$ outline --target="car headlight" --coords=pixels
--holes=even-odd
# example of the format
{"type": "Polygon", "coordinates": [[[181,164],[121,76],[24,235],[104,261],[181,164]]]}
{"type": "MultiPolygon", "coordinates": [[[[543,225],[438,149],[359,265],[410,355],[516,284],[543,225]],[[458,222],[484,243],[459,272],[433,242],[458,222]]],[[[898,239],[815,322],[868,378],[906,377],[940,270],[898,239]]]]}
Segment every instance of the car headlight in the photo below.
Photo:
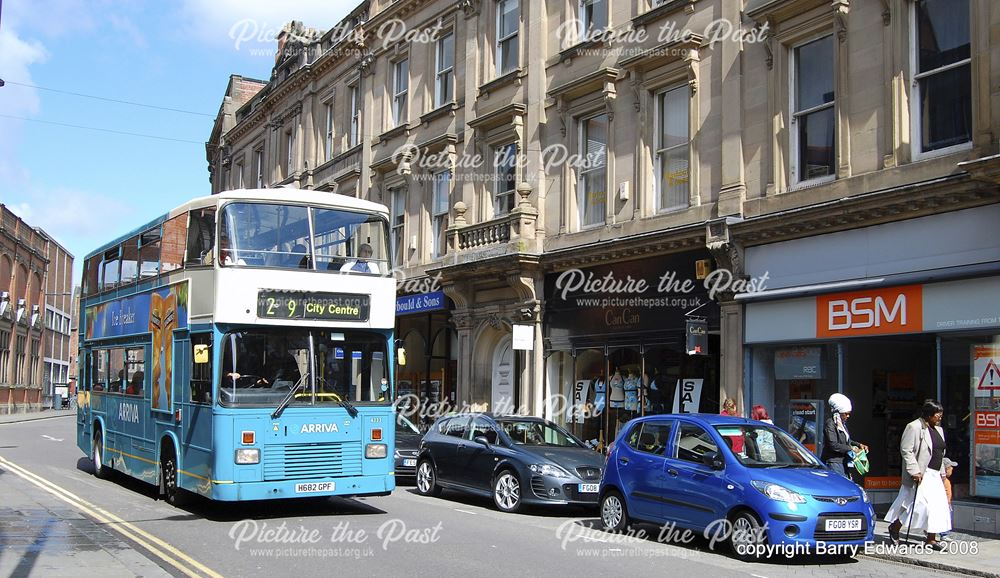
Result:
{"type": "Polygon", "coordinates": [[[769,482],[753,481],[750,483],[758,490],[770,499],[777,501],[791,503],[805,503],[806,501],[803,496],[783,486],[769,482]]]}
{"type": "Polygon", "coordinates": [[[235,456],[235,463],[244,465],[253,464],[258,464],[260,461],[260,450],[255,448],[247,448],[243,449],[237,449],[235,456]]]}
{"type": "Polygon", "coordinates": [[[567,471],[560,467],[548,464],[535,464],[528,467],[534,473],[545,476],[549,476],[559,478],[567,478],[571,477],[567,471]]]}
{"type": "Polygon", "coordinates": [[[387,455],[387,444],[371,443],[366,445],[365,452],[365,458],[370,459],[374,459],[385,458],[387,455]]]}
{"type": "Polygon", "coordinates": [[[399,451],[400,450],[394,450],[394,459],[399,459],[402,457],[399,451]]]}
{"type": "Polygon", "coordinates": [[[865,503],[871,503],[870,500],[869,496],[866,491],[862,488],[861,491],[862,496],[865,503]]]}

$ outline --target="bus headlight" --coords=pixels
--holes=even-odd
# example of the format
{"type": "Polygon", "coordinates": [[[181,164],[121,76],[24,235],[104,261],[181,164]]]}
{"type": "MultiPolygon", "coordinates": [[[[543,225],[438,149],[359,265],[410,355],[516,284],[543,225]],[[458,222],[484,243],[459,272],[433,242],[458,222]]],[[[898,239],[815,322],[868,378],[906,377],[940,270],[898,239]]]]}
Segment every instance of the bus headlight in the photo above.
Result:
{"type": "Polygon", "coordinates": [[[260,450],[255,448],[250,449],[237,449],[236,451],[235,460],[236,464],[258,464],[260,461],[260,450]]]}
{"type": "Polygon", "coordinates": [[[387,457],[387,445],[385,444],[371,443],[366,445],[365,452],[365,457],[368,459],[378,459],[387,457]]]}

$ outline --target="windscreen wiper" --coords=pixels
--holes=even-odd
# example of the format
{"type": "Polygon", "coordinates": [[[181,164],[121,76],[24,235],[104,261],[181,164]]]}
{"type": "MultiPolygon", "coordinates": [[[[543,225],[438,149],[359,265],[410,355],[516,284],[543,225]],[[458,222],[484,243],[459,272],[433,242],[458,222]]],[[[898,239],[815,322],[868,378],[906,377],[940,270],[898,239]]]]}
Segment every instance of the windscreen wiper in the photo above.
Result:
{"type": "Polygon", "coordinates": [[[272,414],[270,419],[277,419],[283,412],[293,399],[295,395],[305,382],[306,378],[308,377],[308,373],[301,376],[299,381],[293,386],[285,397],[272,414]]]}
{"type": "Polygon", "coordinates": [[[358,410],[345,398],[341,397],[338,404],[346,410],[350,414],[351,418],[357,418],[358,414],[358,410]]]}

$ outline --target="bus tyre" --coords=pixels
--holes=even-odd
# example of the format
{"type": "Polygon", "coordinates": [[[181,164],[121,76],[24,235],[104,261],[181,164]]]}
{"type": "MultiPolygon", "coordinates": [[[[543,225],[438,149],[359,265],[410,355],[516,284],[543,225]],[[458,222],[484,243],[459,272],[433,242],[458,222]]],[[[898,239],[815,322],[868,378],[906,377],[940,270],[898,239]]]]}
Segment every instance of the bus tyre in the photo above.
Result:
{"type": "Polygon", "coordinates": [[[91,457],[93,464],[95,478],[103,479],[107,479],[109,474],[109,468],[105,467],[103,463],[104,448],[103,443],[103,435],[100,429],[95,428],[91,457]]]}
{"type": "Polygon", "coordinates": [[[618,534],[625,533],[630,527],[630,522],[625,502],[620,493],[612,489],[602,498],[600,508],[601,519],[605,530],[609,532],[618,534]]]}
{"type": "Polygon", "coordinates": [[[494,502],[501,511],[509,513],[516,513],[521,509],[522,503],[521,495],[522,487],[519,479],[515,472],[508,470],[502,470],[494,480],[493,487],[493,492],[494,502]]]}
{"type": "Polygon", "coordinates": [[[418,493],[425,496],[436,496],[440,495],[442,489],[436,482],[436,471],[432,461],[424,459],[419,463],[416,472],[416,485],[418,493]]]}
{"type": "Polygon", "coordinates": [[[184,501],[183,496],[183,489],[179,488],[178,479],[177,461],[174,452],[171,448],[163,450],[161,460],[161,492],[168,503],[176,507],[183,505],[184,501]]]}

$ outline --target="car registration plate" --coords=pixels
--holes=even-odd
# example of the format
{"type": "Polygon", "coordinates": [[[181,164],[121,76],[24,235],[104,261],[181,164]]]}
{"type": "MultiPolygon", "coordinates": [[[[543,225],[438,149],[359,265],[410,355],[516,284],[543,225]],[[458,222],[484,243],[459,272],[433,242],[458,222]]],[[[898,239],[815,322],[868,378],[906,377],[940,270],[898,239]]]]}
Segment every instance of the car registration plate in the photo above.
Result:
{"type": "Polygon", "coordinates": [[[829,532],[846,531],[857,531],[862,529],[862,519],[827,519],[825,522],[825,530],[829,532]]]}
{"type": "Polygon", "coordinates": [[[599,484],[588,484],[579,484],[578,489],[578,493],[597,493],[599,490],[599,484]]]}
{"type": "Polygon", "coordinates": [[[403,467],[415,467],[416,465],[416,459],[404,459],[402,463],[403,467]]]}
{"type": "Polygon", "coordinates": [[[295,493],[307,493],[330,492],[335,490],[335,482],[323,482],[321,483],[300,483],[295,485],[295,493]]]}

